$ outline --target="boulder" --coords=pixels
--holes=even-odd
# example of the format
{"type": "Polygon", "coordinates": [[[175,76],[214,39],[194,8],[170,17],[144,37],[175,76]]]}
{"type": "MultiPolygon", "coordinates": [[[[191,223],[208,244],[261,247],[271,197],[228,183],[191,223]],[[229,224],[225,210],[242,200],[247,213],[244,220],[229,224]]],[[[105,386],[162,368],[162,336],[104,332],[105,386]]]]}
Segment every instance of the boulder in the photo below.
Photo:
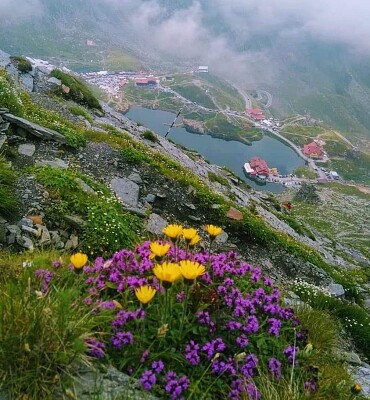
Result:
{"type": "Polygon", "coordinates": [[[344,297],[345,293],[345,291],[342,285],[338,284],[333,283],[329,284],[328,289],[331,295],[335,297],[344,297]]]}
{"type": "Polygon", "coordinates": [[[228,235],[224,230],[221,234],[216,237],[215,242],[219,244],[223,244],[227,242],[228,238],[228,235]]]}
{"type": "Polygon", "coordinates": [[[53,160],[41,160],[36,162],[37,165],[45,166],[48,165],[53,168],[60,168],[64,169],[68,168],[68,164],[64,161],[60,159],[57,158],[53,160]]]}
{"type": "Polygon", "coordinates": [[[75,178],[75,180],[83,191],[86,193],[90,194],[94,194],[95,196],[96,192],[94,190],[81,179],[79,178],[75,178]]]}
{"type": "Polygon", "coordinates": [[[226,216],[230,219],[237,220],[243,220],[243,215],[240,211],[233,207],[230,207],[229,211],[228,211],[226,216]]]}
{"type": "Polygon", "coordinates": [[[62,81],[54,77],[52,77],[48,79],[47,82],[48,83],[52,85],[59,86],[61,86],[62,82],[62,81]]]}
{"type": "Polygon", "coordinates": [[[33,144],[26,143],[24,144],[20,144],[18,148],[18,152],[20,155],[24,155],[30,157],[32,157],[35,151],[35,145],[33,144]]]}
{"type": "Polygon", "coordinates": [[[80,216],[76,215],[64,215],[64,219],[69,225],[78,230],[82,230],[85,227],[86,223],[80,216]]]}
{"type": "Polygon", "coordinates": [[[139,187],[136,183],[126,178],[113,178],[111,182],[111,187],[121,202],[122,202],[133,208],[138,208],[139,187]]]}
{"type": "Polygon", "coordinates": [[[149,216],[149,218],[146,226],[146,230],[151,233],[157,235],[161,235],[163,230],[167,225],[167,221],[157,214],[153,213],[149,216]]]}
{"type": "Polygon", "coordinates": [[[29,121],[23,118],[15,116],[9,113],[2,114],[3,119],[25,130],[29,133],[35,136],[45,140],[52,140],[57,141],[62,143],[66,143],[66,139],[65,136],[55,131],[37,124],[29,121]]]}
{"type": "Polygon", "coordinates": [[[27,250],[33,253],[34,247],[32,240],[25,236],[19,236],[19,234],[16,238],[17,243],[21,246],[27,250]]]}
{"type": "Polygon", "coordinates": [[[131,173],[128,177],[128,179],[138,184],[144,183],[143,182],[141,177],[138,173],[135,172],[131,173]]]}

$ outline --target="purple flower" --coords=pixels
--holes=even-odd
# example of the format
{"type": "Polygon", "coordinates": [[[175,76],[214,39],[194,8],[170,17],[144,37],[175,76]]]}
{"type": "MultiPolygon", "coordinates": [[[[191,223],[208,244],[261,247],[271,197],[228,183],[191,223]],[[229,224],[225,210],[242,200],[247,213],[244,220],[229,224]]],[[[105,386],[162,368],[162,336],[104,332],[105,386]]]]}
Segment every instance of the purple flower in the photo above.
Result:
{"type": "Polygon", "coordinates": [[[253,377],[255,373],[255,367],[256,369],[258,363],[258,359],[256,355],[255,354],[251,354],[247,356],[241,369],[241,371],[244,377],[247,378],[253,377]]]}
{"type": "Polygon", "coordinates": [[[226,361],[225,361],[217,359],[212,362],[212,372],[215,374],[219,375],[225,373],[229,375],[234,376],[236,375],[236,369],[234,359],[230,358],[226,361]]]}
{"type": "Polygon", "coordinates": [[[150,391],[152,388],[156,383],[156,376],[153,372],[152,370],[145,370],[141,376],[139,380],[142,386],[145,390],[150,391]]]}
{"type": "Polygon", "coordinates": [[[311,378],[313,379],[304,382],[304,385],[305,389],[308,393],[312,393],[316,392],[318,388],[317,379],[318,378],[311,378]]]}
{"type": "Polygon", "coordinates": [[[211,320],[209,313],[206,311],[200,311],[202,312],[198,312],[196,315],[200,324],[204,324],[209,325],[211,320]]]}
{"type": "Polygon", "coordinates": [[[182,291],[180,292],[176,295],[176,298],[178,302],[183,302],[185,298],[185,293],[186,292],[182,291]]]}
{"type": "Polygon", "coordinates": [[[206,352],[209,359],[213,358],[213,357],[217,352],[221,352],[226,349],[226,345],[223,342],[221,338],[218,338],[210,342],[208,342],[202,347],[202,351],[206,352]]]}
{"type": "Polygon", "coordinates": [[[283,354],[287,357],[288,361],[294,366],[297,364],[296,357],[299,350],[299,348],[294,346],[288,346],[287,348],[283,350],[283,354]]]}
{"type": "Polygon", "coordinates": [[[122,349],[123,346],[128,345],[132,345],[134,341],[134,338],[131,332],[118,332],[113,336],[110,338],[111,342],[114,347],[119,350],[122,349]]]}
{"type": "Polygon", "coordinates": [[[275,358],[271,358],[268,363],[268,366],[271,374],[274,379],[279,380],[281,379],[281,362],[275,358]]]}
{"type": "Polygon", "coordinates": [[[199,357],[198,351],[200,348],[200,346],[192,340],[191,340],[187,346],[186,344],[185,351],[185,358],[190,364],[194,366],[199,364],[200,360],[200,355],[199,357]]]}
{"type": "Polygon", "coordinates": [[[280,332],[280,329],[282,324],[281,320],[275,319],[276,318],[271,318],[266,321],[270,324],[270,328],[268,329],[268,333],[273,336],[278,337],[280,332]]]}
{"type": "Polygon", "coordinates": [[[240,336],[236,338],[236,343],[237,343],[239,347],[244,348],[249,344],[249,342],[248,337],[244,334],[240,335],[240,336]]]}
{"type": "Polygon", "coordinates": [[[56,269],[60,268],[62,264],[60,260],[54,260],[52,264],[55,269],[56,269]]]}
{"type": "Polygon", "coordinates": [[[100,359],[104,357],[105,355],[104,351],[105,347],[105,343],[101,342],[94,338],[86,338],[85,340],[85,344],[87,348],[88,354],[92,356],[100,359]]]}
{"type": "Polygon", "coordinates": [[[143,364],[148,360],[149,355],[149,351],[147,350],[145,350],[142,354],[140,359],[140,363],[143,364]]]}
{"type": "Polygon", "coordinates": [[[152,369],[156,374],[160,374],[163,370],[165,366],[164,367],[164,363],[160,360],[156,361],[153,361],[152,364],[152,369]]]}
{"type": "Polygon", "coordinates": [[[261,398],[261,394],[258,390],[256,386],[253,382],[251,382],[247,384],[247,392],[250,400],[257,400],[261,398]]]}
{"type": "Polygon", "coordinates": [[[185,376],[180,377],[182,378],[177,378],[177,375],[171,371],[165,375],[167,376],[165,377],[166,383],[165,389],[167,393],[168,394],[169,394],[171,399],[179,399],[179,396],[188,388],[190,383],[189,379],[185,376]]]}
{"type": "Polygon", "coordinates": [[[258,320],[256,316],[252,315],[247,318],[246,324],[243,328],[243,331],[250,334],[255,333],[257,333],[259,329],[259,325],[258,320]]]}

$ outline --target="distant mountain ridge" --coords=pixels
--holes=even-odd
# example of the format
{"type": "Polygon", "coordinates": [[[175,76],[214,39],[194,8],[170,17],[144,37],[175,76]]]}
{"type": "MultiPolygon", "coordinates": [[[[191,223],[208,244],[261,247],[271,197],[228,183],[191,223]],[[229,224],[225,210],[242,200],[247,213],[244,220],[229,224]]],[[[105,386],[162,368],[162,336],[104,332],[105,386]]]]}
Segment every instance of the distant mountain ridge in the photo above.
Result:
{"type": "Polygon", "coordinates": [[[4,50],[12,54],[22,53],[42,57],[56,57],[68,64],[104,66],[104,50],[120,48],[135,54],[147,65],[157,67],[161,65],[179,67],[182,63],[190,65],[207,62],[214,71],[232,78],[247,89],[266,89],[273,94],[273,110],[279,117],[295,113],[310,113],[314,118],[322,120],[345,132],[358,143],[362,140],[368,141],[370,137],[370,114],[368,106],[370,98],[370,85],[369,58],[356,56],[343,45],[324,42],[310,36],[285,38],[277,35],[275,27],[260,28],[248,35],[243,32],[243,24],[232,25],[223,7],[213,7],[209,0],[201,0],[195,3],[191,0],[181,1],[158,0],[154,2],[143,1],[139,2],[127,1],[124,6],[114,0],[67,0],[62,2],[55,0],[39,0],[42,8],[40,15],[4,23],[0,27],[0,41],[4,50]],[[194,33],[194,47],[202,45],[197,52],[192,52],[191,36],[183,38],[176,29],[182,30],[185,36],[187,25],[194,33]],[[167,39],[160,43],[161,38],[172,29],[175,33],[172,41],[167,39]],[[230,52],[224,55],[225,65],[220,65],[221,56],[214,54],[224,50],[230,52]],[[86,46],[87,39],[93,40],[97,46],[86,46]],[[144,31],[150,24],[154,24],[153,31],[144,31]],[[157,29],[159,36],[151,37],[157,29]],[[180,26],[182,20],[186,25],[180,26]]]}

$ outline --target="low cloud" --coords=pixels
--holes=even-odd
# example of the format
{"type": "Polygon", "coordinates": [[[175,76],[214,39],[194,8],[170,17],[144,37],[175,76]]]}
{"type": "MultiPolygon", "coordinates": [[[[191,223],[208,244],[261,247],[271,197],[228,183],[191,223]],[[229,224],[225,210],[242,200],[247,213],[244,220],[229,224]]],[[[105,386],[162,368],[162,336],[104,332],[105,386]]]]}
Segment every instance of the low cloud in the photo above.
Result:
{"type": "Polygon", "coordinates": [[[41,16],[43,13],[43,6],[41,0],[0,0],[0,23],[16,24],[18,22],[22,22],[26,20],[41,16]]]}

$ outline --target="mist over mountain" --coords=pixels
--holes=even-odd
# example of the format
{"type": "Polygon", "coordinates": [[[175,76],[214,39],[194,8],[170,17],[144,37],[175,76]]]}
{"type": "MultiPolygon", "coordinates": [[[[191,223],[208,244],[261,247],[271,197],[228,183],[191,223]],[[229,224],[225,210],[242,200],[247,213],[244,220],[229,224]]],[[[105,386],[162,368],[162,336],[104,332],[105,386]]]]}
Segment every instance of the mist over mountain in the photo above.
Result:
{"type": "Polygon", "coordinates": [[[86,54],[86,38],[93,38],[102,50],[108,48],[123,48],[136,55],[148,65],[158,66],[162,65],[186,68],[201,64],[208,64],[212,72],[233,80],[246,89],[266,89],[274,96],[273,111],[280,115],[309,112],[314,116],[350,133],[358,139],[370,136],[370,115],[368,107],[370,96],[370,72],[368,67],[370,59],[370,26],[367,22],[367,17],[370,13],[370,3],[364,0],[347,1],[337,0],[298,2],[294,0],[229,0],[186,0],[180,1],[158,0],[64,0],[20,0],[14,8],[12,0],[3,0],[0,5],[0,39],[3,49],[11,53],[20,53],[51,57],[64,57],[66,63],[77,55],[86,54]]]}

